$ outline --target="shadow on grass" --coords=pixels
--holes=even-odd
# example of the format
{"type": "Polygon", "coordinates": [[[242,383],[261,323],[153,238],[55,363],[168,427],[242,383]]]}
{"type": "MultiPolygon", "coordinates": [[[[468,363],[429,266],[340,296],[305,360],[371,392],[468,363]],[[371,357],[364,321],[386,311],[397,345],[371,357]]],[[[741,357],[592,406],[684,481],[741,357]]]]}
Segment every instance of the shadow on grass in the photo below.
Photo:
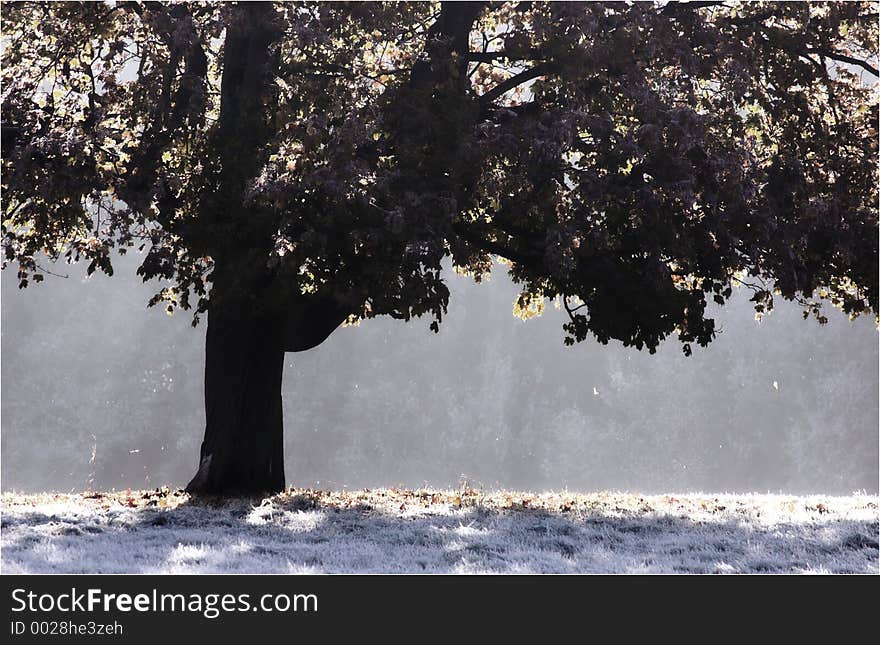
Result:
{"type": "Polygon", "coordinates": [[[37,507],[8,507],[3,514],[3,568],[8,573],[183,573],[187,572],[280,573],[774,573],[803,572],[878,573],[877,518],[865,521],[829,516],[824,520],[767,522],[748,514],[725,513],[708,520],[655,512],[622,513],[610,510],[562,512],[523,508],[511,509],[443,504],[409,508],[376,508],[368,503],[338,504],[325,502],[319,496],[307,493],[263,500],[259,498],[191,498],[172,508],[153,507],[97,509],[78,507],[48,514],[37,507]]]}

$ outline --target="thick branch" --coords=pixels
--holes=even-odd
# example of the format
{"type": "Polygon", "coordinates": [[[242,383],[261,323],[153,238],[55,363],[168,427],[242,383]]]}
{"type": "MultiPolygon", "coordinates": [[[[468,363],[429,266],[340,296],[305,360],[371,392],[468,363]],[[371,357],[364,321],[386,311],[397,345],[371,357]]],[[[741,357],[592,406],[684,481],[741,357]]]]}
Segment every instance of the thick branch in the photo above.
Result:
{"type": "MultiPolygon", "coordinates": [[[[420,87],[439,80],[438,75],[444,75],[443,67],[438,65],[436,60],[432,61],[432,47],[435,42],[441,39],[449,41],[448,53],[464,54],[468,48],[470,32],[474,22],[485,6],[485,2],[443,2],[438,18],[428,31],[425,52],[426,56],[420,57],[413,67],[410,79],[410,87],[420,87]]],[[[466,79],[467,58],[462,55],[458,64],[460,81],[462,85],[466,79]]]]}
{"type": "Polygon", "coordinates": [[[285,351],[294,352],[306,351],[322,343],[352,312],[333,297],[327,296],[316,295],[300,298],[294,298],[288,303],[283,326],[283,342],[285,351]]]}
{"type": "Polygon", "coordinates": [[[875,76],[880,76],[880,70],[863,60],[842,54],[831,50],[823,49],[805,49],[806,53],[809,54],[814,53],[841,62],[843,62],[861,67],[875,76]]]}
{"type": "Polygon", "coordinates": [[[516,263],[524,265],[531,265],[538,261],[538,257],[518,251],[496,241],[490,240],[477,234],[469,228],[467,224],[463,222],[457,222],[453,225],[453,229],[460,238],[479,249],[486,252],[501,256],[516,263]]]}
{"type": "Polygon", "coordinates": [[[491,90],[480,96],[480,101],[485,104],[495,100],[507,92],[531,80],[544,75],[551,71],[551,65],[548,63],[541,63],[529,69],[519,73],[497,85],[491,90]]]}

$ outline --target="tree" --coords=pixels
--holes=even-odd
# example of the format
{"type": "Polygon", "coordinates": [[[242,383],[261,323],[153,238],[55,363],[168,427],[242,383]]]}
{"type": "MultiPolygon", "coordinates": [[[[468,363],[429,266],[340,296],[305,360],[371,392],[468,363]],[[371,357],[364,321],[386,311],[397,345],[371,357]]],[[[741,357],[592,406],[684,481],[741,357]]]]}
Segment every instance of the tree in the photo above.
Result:
{"type": "Polygon", "coordinates": [[[441,272],[445,260],[480,281],[500,257],[523,290],[516,309],[523,317],[538,313],[553,298],[567,311],[566,345],[592,337],[649,350],[674,334],[689,355],[692,343],[706,346],[716,333],[706,299],[725,304],[736,281],[750,286],[758,315],[772,308],[774,295],[799,300],[821,323],[823,299],[851,314],[877,313],[877,91],[877,7],[875,3],[559,3],[513,2],[401,3],[108,3],[4,3],[2,130],[5,260],[18,266],[21,288],[45,278],[44,259],[88,262],[87,272],[112,272],[112,253],[146,251],[138,274],[166,282],[150,303],[207,314],[205,391],[206,427],[199,467],[187,489],[207,493],[277,491],[284,487],[280,385],[284,354],[319,346],[339,325],[382,314],[406,320],[428,314],[436,332],[449,300],[441,272]]]}

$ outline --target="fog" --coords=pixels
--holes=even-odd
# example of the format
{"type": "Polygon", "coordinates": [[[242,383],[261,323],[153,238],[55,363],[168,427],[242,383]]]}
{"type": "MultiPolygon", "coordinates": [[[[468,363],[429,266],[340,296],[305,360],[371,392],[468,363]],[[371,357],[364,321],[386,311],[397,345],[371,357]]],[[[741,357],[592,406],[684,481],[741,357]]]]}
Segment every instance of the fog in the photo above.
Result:
{"type": "MultiPolygon", "coordinates": [[[[517,290],[499,266],[488,283],[478,284],[448,271],[452,299],[439,335],[428,331],[428,320],[377,319],[337,330],[324,344],[309,352],[287,355],[284,382],[285,454],[288,485],[330,489],[388,486],[458,486],[463,479],[473,487],[586,491],[609,489],[645,492],[724,491],[846,494],[878,491],[878,337],[873,319],[848,320],[830,307],[826,327],[802,318],[800,307],[779,301],[773,314],[757,322],[744,290],[716,314],[721,333],[713,344],[685,358],[677,341],[668,341],[654,356],[612,343],[605,347],[590,339],[571,348],[563,346],[563,314],[549,304],[543,316],[524,322],[510,314],[517,290]]],[[[189,312],[167,316],[161,308],[145,308],[157,283],[143,284],[135,275],[137,256],[116,260],[116,276],[83,278],[83,266],[56,266],[53,270],[71,275],[18,291],[14,269],[2,272],[2,489],[23,491],[182,486],[194,474],[203,428],[204,324],[193,330],[189,312]]]]}

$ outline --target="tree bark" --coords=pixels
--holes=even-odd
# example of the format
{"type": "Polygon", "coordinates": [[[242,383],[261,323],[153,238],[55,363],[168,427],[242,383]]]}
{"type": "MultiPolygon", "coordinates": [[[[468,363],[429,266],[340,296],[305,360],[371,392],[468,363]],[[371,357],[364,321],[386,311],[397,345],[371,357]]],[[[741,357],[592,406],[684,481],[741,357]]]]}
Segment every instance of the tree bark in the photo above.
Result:
{"type": "Polygon", "coordinates": [[[198,471],[187,487],[187,492],[209,494],[243,494],[274,493],[284,489],[282,397],[281,393],[284,356],[282,337],[282,324],[277,318],[253,313],[251,309],[226,306],[209,311],[206,340],[205,391],[206,431],[201,447],[198,471]]]}
{"type": "Polygon", "coordinates": [[[185,489],[191,493],[224,495],[272,493],[284,490],[282,383],[285,352],[305,351],[322,343],[345,319],[350,312],[332,296],[283,294],[283,287],[267,277],[247,279],[245,268],[234,264],[216,268],[213,277],[213,286],[207,321],[205,379],[205,436],[201,446],[198,471],[185,489]]]}
{"type": "MultiPolygon", "coordinates": [[[[249,181],[258,173],[265,156],[265,148],[272,135],[272,118],[276,101],[275,74],[281,57],[277,45],[282,29],[271,3],[237,3],[225,38],[219,125],[211,146],[218,163],[217,190],[205,195],[201,205],[205,252],[215,259],[207,324],[205,382],[206,429],[201,448],[199,469],[186,488],[191,493],[231,495],[279,492],[285,488],[281,387],[285,351],[305,351],[323,342],[358,305],[359,296],[334,294],[331,290],[313,295],[289,294],[264,265],[272,250],[272,236],[278,225],[273,214],[242,202],[249,181]]],[[[431,38],[449,37],[454,40],[451,51],[466,51],[468,32],[483,3],[444,4],[437,27],[432,28],[431,38]]],[[[413,85],[429,85],[433,78],[431,65],[419,64],[413,71],[413,85]]],[[[459,60],[459,76],[463,78],[467,60],[459,60]]]]}
{"type": "Polygon", "coordinates": [[[186,490],[193,493],[222,494],[249,494],[277,492],[284,489],[282,404],[281,395],[285,341],[285,317],[267,294],[269,277],[261,263],[270,255],[272,220],[242,203],[248,182],[256,175],[263,160],[262,148],[271,136],[268,115],[273,108],[273,81],[279,57],[276,41],[281,33],[272,4],[256,2],[235,4],[225,38],[219,126],[211,144],[219,168],[218,189],[205,195],[201,206],[207,253],[215,259],[206,338],[205,391],[206,426],[198,470],[186,490]]]}
{"type": "Polygon", "coordinates": [[[234,300],[218,297],[209,312],[206,339],[205,392],[206,426],[198,470],[186,489],[190,493],[222,495],[272,493],[284,490],[282,388],[284,353],[305,351],[322,343],[347,318],[348,310],[330,297],[292,298],[285,312],[263,305],[251,299],[234,300]]]}

